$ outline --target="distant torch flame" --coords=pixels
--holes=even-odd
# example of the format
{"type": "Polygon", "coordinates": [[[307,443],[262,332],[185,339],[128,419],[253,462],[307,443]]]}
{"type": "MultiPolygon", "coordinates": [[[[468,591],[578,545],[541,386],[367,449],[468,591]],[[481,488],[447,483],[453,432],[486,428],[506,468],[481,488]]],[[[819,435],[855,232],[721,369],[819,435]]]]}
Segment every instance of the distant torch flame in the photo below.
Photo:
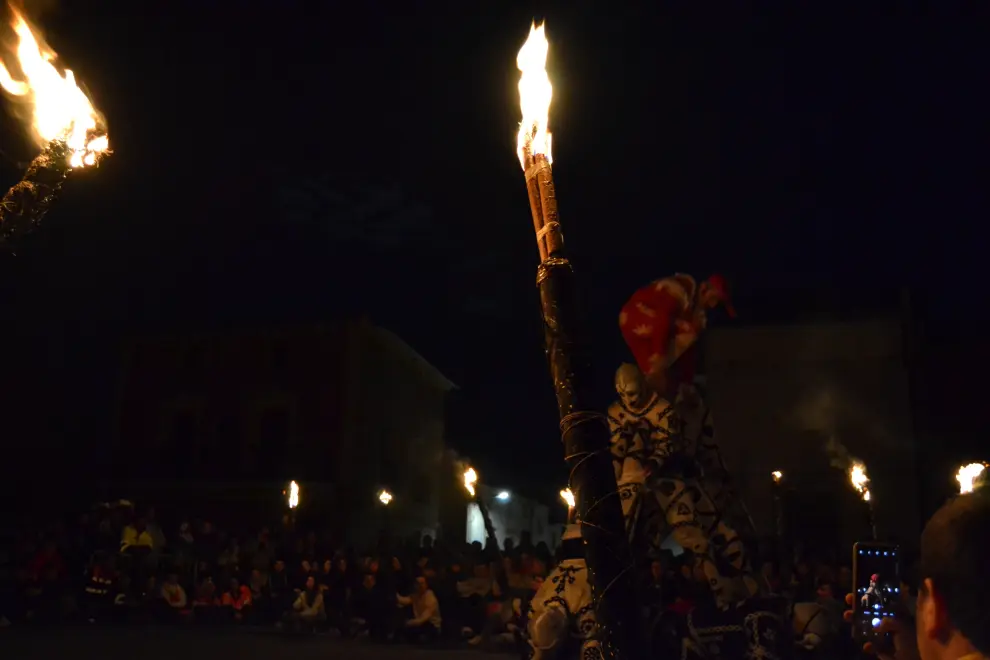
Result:
{"type": "Polygon", "coordinates": [[[863,501],[870,501],[871,497],[869,487],[869,478],[867,474],[865,465],[860,462],[856,461],[851,466],[849,470],[849,476],[850,482],[855,490],[862,495],[863,501]]]}
{"type": "Polygon", "coordinates": [[[477,472],[472,468],[467,468],[463,474],[463,480],[464,486],[471,496],[474,497],[476,493],[475,486],[478,480],[477,472]]]}
{"type": "Polygon", "coordinates": [[[568,505],[569,508],[575,508],[575,498],[573,493],[569,487],[560,491],[560,496],[564,502],[568,505]]]}
{"type": "Polygon", "coordinates": [[[64,141],[70,150],[69,165],[74,168],[94,165],[101,154],[108,152],[109,144],[103,117],[76,83],[73,72],[67,68],[62,75],[53,64],[57,55],[45,46],[19,11],[11,7],[13,29],[17,38],[16,55],[17,67],[23,75],[23,80],[16,79],[4,63],[0,60],[0,85],[8,94],[26,99],[32,106],[32,129],[37,141],[43,146],[54,140],[64,141]]]}
{"type": "Polygon", "coordinates": [[[526,152],[530,151],[533,155],[542,154],[552,163],[551,146],[551,135],[548,130],[548,119],[552,96],[552,87],[545,67],[548,54],[549,45],[545,35],[544,23],[537,27],[534,21],[527,41],[517,54],[517,66],[521,73],[519,82],[520,104],[522,115],[517,140],[518,154],[524,169],[526,152]]]}
{"type": "Polygon", "coordinates": [[[387,506],[389,505],[393,498],[392,494],[386,490],[382,490],[378,496],[379,501],[384,505],[387,506]]]}
{"type": "Polygon", "coordinates": [[[292,480],[289,485],[287,501],[290,509],[294,509],[298,506],[300,497],[300,489],[298,483],[292,480]]]}
{"type": "Polygon", "coordinates": [[[782,480],[783,474],[781,471],[774,471],[772,473],[771,472],[772,478],[775,483],[778,483],[782,480]]]}
{"type": "Polygon", "coordinates": [[[973,492],[974,488],[974,483],[979,476],[985,471],[987,466],[982,463],[971,463],[960,467],[956,474],[956,479],[959,484],[959,492],[962,494],[973,492]]]}

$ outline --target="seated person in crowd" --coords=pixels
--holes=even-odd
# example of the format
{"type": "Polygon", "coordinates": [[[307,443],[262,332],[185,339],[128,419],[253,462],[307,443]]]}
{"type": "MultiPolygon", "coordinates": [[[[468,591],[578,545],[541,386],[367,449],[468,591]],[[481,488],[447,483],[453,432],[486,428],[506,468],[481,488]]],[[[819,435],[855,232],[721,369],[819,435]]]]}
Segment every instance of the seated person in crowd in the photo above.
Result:
{"type": "Polygon", "coordinates": [[[364,632],[374,639],[384,639],[388,636],[389,620],[389,611],[383,598],[384,592],[379,587],[376,574],[368,572],[364,575],[360,586],[353,592],[352,603],[352,611],[353,615],[351,619],[352,633],[356,634],[364,632]]]}
{"type": "Polygon", "coordinates": [[[414,580],[414,592],[409,596],[396,595],[399,606],[411,606],[413,615],[406,623],[403,633],[408,640],[415,641],[425,637],[430,642],[439,636],[442,621],[438,601],[434,593],[430,588],[425,577],[421,576],[414,580]]]}
{"type": "Polygon", "coordinates": [[[251,591],[246,585],[242,585],[236,578],[231,578],[229,588],[222,593],[221,600],[221,607],[229,609],[235,621],[241,621],[250,613],[252,602],[251,591]]]}
{"type": "Polygon", "coordinates": [[[324,607],[323,596],[317,586],[315,577],[311,575],[306,580],[305,587],[298,595],[293,605],[292,610],[285,615],[286,620],[297,625],[314,626],[326,620],[326,613],[324,607]]]}
{"type": "Polygon", "coordinates": [[[169,574],[161,588],[161,595],[166,605],[164,613],[167,617],[178,618],[183,618],[189,614],[187,595],[182,585],[179,583],[177,574],[173,572],[169,574]]]}

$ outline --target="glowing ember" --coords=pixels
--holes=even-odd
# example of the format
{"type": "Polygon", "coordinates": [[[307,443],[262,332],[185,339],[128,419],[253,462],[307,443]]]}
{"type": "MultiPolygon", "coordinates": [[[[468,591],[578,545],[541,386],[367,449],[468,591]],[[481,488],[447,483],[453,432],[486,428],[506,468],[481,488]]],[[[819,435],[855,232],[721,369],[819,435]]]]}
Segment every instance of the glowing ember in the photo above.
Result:
{"type": "Polygon", "coordinates": [[[775,483],[778,483],[782,480],[783,474],[781,471],[774,471],[772,473],[771,472],[772,478],[775,483]]]}
{"type": "Polygon", "coordinates": [[[548,162],[552,163],[551,146],[551,135],[548,130],[548,118],[552,95],[552,86],[545,68],[549,46],[545,34],[544,23],[537,27],[534,21],[527,41],[517,54],[517,66],[521,73],[519,82],[520,102],[522,116],[517,139],[518,156],[525,170],[525,152],[530,151],[533,155],[542,154],[546,156],[548,162]]]}
{"type": "Polygon", "coordinates": [[[849,469],[849,474],[850,482],[855,490],[862,495],[863,501],[870,501],[871,497],[869,489],[869,478],[867,474],[865,465],[855,460],[849,469]]]}
{"type": "Polygon", "coordinates": [[[287,501],[290,509],[294,509],[298,506],[300,498],[300,489],[298,483],[292,480],[289,485],[287,501]]]}
{"type": "Polygon", "coordinates": [[[39,144],[43,146],[54,140],[64,141],[69,149],[69,165],[74,168],[95,165],[101,155],[110,151],[104,118],[76,83],[73,72],[67,68],[62,75],[53,64],[56,54],[45,46],[19,11],[11,7],[13,29],[17,38],[16,55],[17,67],[23,75],[23,80],[16,79],[6,65],[0,62],[0,85],[8,94],[26,99],[32,105],[32,130],[39,144]]]}
{"type": "Polygon", "coordinates": [[[985,471],[987,466],[982,463],[971,463],[960,467],[956,474],[956,479],[959,484],[959,491],[961,494],[973,492],[974,488],[974,483],[979,476],[985,471]]]}
{"type": "Polygon", "coordinates": [[[472,468],[467,468],[463,474],[463,480],[464,486],[472,497],[474,497],[476,493],[475,488],[478,478],[476,471],[472,468]]]}
{"type": "Polygon", "coordinates": [[[378,495],[378,499],[383,505],[388,506],[393,499],[392,494],[386,490],[382,490],[378,495]]]}
{"type": "Polygon", "coordinates": [[[560,491],[560,496],[564,502],[568,505],[569,508],[575,508],[575,498],[573,492],[568,488],[560,491]]]}

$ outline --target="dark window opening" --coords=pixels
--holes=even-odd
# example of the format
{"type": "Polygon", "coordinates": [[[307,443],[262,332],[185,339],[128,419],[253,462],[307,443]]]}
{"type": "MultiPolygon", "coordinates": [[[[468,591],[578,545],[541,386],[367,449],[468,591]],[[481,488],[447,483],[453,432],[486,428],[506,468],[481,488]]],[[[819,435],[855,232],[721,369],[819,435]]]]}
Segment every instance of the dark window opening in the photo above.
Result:
{"type": "Polygon", "coordinates": [[[172,419],[171,437],[168,449],[174,473],[178,476],[189,476],[190,471],[196,461],[195,453],[198,447],[197,436],[197,420],[194,413],[187,411],[175,413],[172,419]]]}
{"type": "Polygon", "coordinates": [[[258,476],[273,479],[284,477],[281,473],[285,465],[288,446],[290,427],[290,419],[288,411],[282,408],[272,408],[265,411],[260,418],[258,432],[259,436],[257,462],[258,476]]]}

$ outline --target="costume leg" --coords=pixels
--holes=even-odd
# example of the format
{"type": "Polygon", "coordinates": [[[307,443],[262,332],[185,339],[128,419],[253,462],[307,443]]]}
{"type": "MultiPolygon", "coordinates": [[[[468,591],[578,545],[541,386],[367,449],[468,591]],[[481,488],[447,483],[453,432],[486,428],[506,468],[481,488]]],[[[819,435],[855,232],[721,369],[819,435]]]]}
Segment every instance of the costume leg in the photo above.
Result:
{"type": "Polygon", "coordinates": [[[627,538],[631,543],[637,534],[638,525],[642,501],[642,492],[643,488],[641,484],[632,483],[619,486],[620,497],[627,538]]]}
{"type": "Polygon", "coordinates": [[[724,575],[713,555],[713,549],[708,532],[717,525],[717,513],[711,501],[696,482],[672,478],[659,478],[654,489],[669,528],[676,541],[686,550],[690,550],[694,555],[696,566],[700,568],[705,576],[719,606],[729,606],[739,598],[732,575],[724,575]],[[705,525],[703,518],[714,518],[710,527],[705,525]]]}

